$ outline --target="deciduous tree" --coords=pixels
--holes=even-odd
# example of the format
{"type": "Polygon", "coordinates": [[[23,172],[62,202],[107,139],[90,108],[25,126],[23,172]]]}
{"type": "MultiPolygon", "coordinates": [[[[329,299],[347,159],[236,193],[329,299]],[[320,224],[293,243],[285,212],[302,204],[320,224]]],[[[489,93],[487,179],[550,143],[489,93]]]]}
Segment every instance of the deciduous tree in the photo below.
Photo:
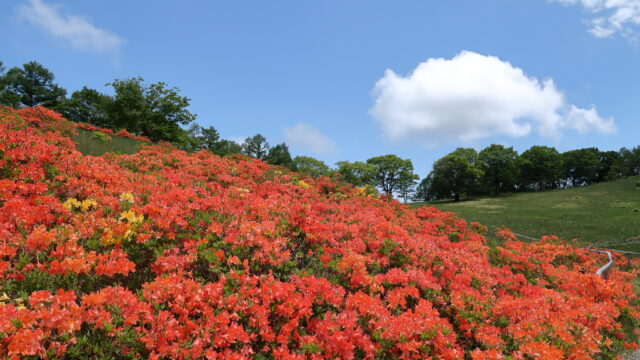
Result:
{"type": "Polygon", "coordinates": [[[374,167],[374,184],[382,189],[384,193],[391,197],[396,190],[397,190],[402,182],[415,177],[412,163],[410,159],[404,159],[392,154],[369,158],[366,162],[374,167]]]}
{"type": "Polygon", "coordinates": [[[512,190],[519,176],[518,157],[518,153],[511,147],[507,147],[497,144],[492,144],[481,151],[478,155],[478,166],[483,172],[483,184],[485,189],[496,195],[506,191],[512,190]]]}
{"type": "Polygon", "coordinates": [[[431,179],[429,176],[425,176],[419,183],[412,198],[413,202],[414,201],[424,202],[432,200],[432,197],[429,190],[431,183],[431,179]]]}
{"type": "Polygon", "coordinates": [[[520,158],[521,180],[524,186],[533,187],[540,191],[549,188],[553,188],[557,187],[557,183],[561,175],[562,167],[562,158],[556,149],[552,147],[542,146],[533,146],[522,154],[520,158]]]}
{"type": "Polygon", "coordinates": [[[577,186],[588,185],[596,182],[598,178],[598,171],[600,164],[599,157],[600,153],[597,148],[584,148],[569,151],[562,153],[563,173],[563,177],[566,178],[570,186],[577,186]]]}
{"type": "Polygon", "coordinates": [[[329,166],[322,161],[309,156],[296,156],[293,160],[293,168],[297,171],[306,174],[315,178],[320,176],[329,174],[330,170],[329,166]]]}
{"type": "Polygon", "coordinates": [[[197,117],[187,109],[190,103],[190,99],[179,95],[179,88],[168,88],[166,84],[162,82],[146,85],[142,78],[130,78],[123,80],[116,80],[108,84],[113,87],[115,93],[113,99],[107,107],[107,112],[111,126],[109,127],[116,129],[124,128],[133,133],[147,137],[153,141],[166,141],[178,143],[188,140],[181,125],[189,125],[197,117]]]}
{"type": "Polygon", "coordinates": [[[452,197],[457,201],[461,200],[461,195],[465,194],[468,199],[471,194],[478,192],[479,184],[482,177],[483,173],[477,164],[477,153],[474,149],[468,148],[457,148],[455,151],[436,161],[430,174],[430,192],[438,198],[443,198],[452,197]]]}
{"type": "Polygon", "coordinates": [[[375,185],[375,175],[376,167],[372,164],[365,162],[358,161],[354,162],[340,161],[335,164],[338,166],[337,171],[341,175],[343,180],[355,186],[375,185]]]}
{"type": "Polygon", "coordinates": [[[73,92],[70,98],[64,100],[56,109],[68,119],[73,121],[82,122],[102,127],[111,127],[106,110],[112,100],[110,96],[103,94],[96,90],[85,87],[80,90],[73,92]]]}

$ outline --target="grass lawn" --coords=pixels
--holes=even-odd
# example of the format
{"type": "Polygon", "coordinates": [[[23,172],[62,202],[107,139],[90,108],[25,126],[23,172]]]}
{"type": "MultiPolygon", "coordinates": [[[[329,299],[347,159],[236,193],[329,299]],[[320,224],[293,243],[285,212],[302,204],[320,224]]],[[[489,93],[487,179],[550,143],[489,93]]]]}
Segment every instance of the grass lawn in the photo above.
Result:
{"type": "Polygon", "coordinates": [[[446,211],[451,211],[470,221],[477,221],[488,226],[505,225],[514,232],[536,238],[545,235],[555,234],[563,238],[576,238],[583,242],[624,250],[640,252],[640,184],[640,177],[636,177],[584,187],[536,193],[522,193],[474,199],[456,203],[452,201],[437,201],[426,203],[413,203],[415,207],[430,205],[446,211]]]}
{"type": "Polygon", "coordinates": [[[133,139],[120,137],[115,135],[111,135],[111,140],[103,140],[95,137],[94,132],[79,128],[77,130],[78,135],[71,138],[77,145],[77,150],[86,155],[100,156],[108,152],[123,154],[132,154],[137,152],[141,144],[146,144],[144,142],[133,139]]]}

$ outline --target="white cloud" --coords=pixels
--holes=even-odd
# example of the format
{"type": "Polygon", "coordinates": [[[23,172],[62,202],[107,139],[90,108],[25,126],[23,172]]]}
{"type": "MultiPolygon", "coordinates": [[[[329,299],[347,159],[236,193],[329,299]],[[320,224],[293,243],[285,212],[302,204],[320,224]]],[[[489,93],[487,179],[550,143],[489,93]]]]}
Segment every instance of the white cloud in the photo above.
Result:
{"type": "Polygon", "coordinates": [[[615,125],[612,118],[604,119],[599,117],[596,110],[593,106],[589,109],[582,109],[572,105],[567,113],[563,122],[563,126],[573,129],[582,134],[587,133],[593,130],[599,133],[603,133],[605,134],[615,132],[615,125]]]}
{"type": "Polygon", "coordinates": [[[640,23],[640,0],[547,0],[553,2],[558,2],[565,5],[580,5],[587,11],[594,16],[586,21],[590,27],[588,31],[593,35],[600,38],[606,38],[616,33],[620,33],[624,36],[633,40],[637,40],[636,32],[636,28],[640,23]]]}
{"type": "Polygon", "coordinates": [[[499,135],[518,137],[529,135],[533,130],[546,137],[559,138],[565,128],[584,133],[592,132],[609,133],[616,131],[613,119],[604,119],[598,116],[595,107],[586,110],[565,103],[564,95],[557,89],[552,79],[539,80],[526,75],[523,70],[497,58],[467,51],[463,51],[452,59],[430,59],[420,64],[405,78],[388,69],[382,78],[378,80],[372,93],[375,101],[370,113],[388,137],[394,141],[412,140],[429,145],[459,141],[467,142],[478,139],[499,135]]]}
{"type": "Polygon", "coordinates": [[[235,136],[237,137],[230,137],[228,140],[233,142],[239,145],[243,145],[247,138],[248,137],[235,136]]]}
{"type": "Polygon", "coordinates": [[[57,7],[46,4],[41,0],[28,0],[26,4],[19,6],[17,10],[20,18],[28,22],[41,28],[50,34],[66,41],[72,46],[80,50],[113,55],[116,56],[125,40],[106,30],[98,28],[83,18],[77,15],[73,15],[63,14],[58,11],[57,7]]]}
{"type": "Polygon", "coordinates": [[[299,149],[317,154],[337,154],[337,147],[334,141],[329,138],[312,125],[302,122],[301,122],[291,127],[292,128],[286,127],[283,129],[285,137],[285,142],[291,146],[299,149]]]}

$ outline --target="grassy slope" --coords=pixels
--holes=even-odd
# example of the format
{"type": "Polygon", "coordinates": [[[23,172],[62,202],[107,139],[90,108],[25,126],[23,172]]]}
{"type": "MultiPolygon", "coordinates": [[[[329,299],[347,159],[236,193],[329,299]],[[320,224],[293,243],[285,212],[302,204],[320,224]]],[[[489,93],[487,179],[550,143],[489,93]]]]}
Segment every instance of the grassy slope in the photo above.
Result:
{"type": "Polygon", "coordinates": [[[137,152],[140,145],[145,143],[134,139],[119,137],[113,134],[110,141],[105,141],[95,138],[92,131],[77,128],[78,135],[73,137],[73,141],[77,143],[77,150],[86,155],[100,156],[108,152],[123,154],[132,154],[137,152]]]}
{"type": "Polygon", "coordinates": [[[604,246],[608,245],[617,249],[640,251],[640,187],[636,185],[640,181],[640,177],[633,177],[628,179],[586,187],[537,193],[525,193],[483,198],[456,203],[442,201],[427,203],[418,203],[413,206],[431,205],[444,210],[454,212],[470,221],[477,221],[485,225],[505,225],[515,232],[537,238],[543,235],[556,234],[564,238],[577,238],[585,242],[604,246]]]}

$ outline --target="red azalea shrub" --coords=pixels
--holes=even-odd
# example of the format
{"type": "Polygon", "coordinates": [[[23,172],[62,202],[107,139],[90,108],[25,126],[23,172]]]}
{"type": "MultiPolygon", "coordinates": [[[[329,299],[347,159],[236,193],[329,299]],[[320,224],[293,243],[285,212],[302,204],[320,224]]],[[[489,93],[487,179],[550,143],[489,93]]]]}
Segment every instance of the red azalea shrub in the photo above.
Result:
{"type": "Polygon", "coordinates": [[[411,209],[395,201],[381,200],[327,178],[309,179],[243,156],[222,158],[207,152],[189,154],[171,147],[149,145],[136,154],[86,157],[77,152],[67,133],[74,126],[55,113],[42,108],[16,110],[1,107],[0,111],[0,357],[84,358],[273,359],[573,359],[614,358],[626,348],[634,348],[640,322],[640,300],[631,282],[640,273],[640,263],[635,259],[626,271],[615,267],[606,281],[593,273],[606,259],[551,237],[536,243],[519,243],[507,229],[498,230],[505,244],[491,249],[485,243],[487,228],[432,208],[411,209]]]}
{"type": "Polygon", "coordinates": [[[130,133],[125,129],[121,129],[115,134],[120,137],[133,138],[133,135],[130,133]]]}

